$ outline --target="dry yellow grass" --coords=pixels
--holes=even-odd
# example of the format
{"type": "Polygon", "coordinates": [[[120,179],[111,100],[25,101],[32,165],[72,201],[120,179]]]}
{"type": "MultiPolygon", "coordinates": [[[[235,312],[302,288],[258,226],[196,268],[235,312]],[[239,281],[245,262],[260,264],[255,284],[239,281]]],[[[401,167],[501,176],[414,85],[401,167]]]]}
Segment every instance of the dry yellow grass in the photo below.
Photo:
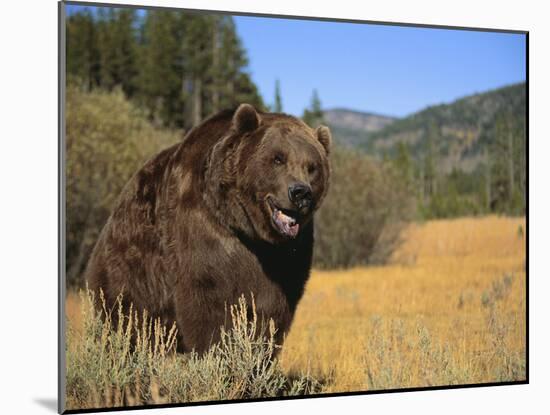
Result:
{"type": "Polygon", "coordinates": [[[326,380],[326,392],[410,387],[460,383],[473,383],[518,380],[525,379],[525,343],[526,273],[525,220],[521,218],[488,217],[433,221],[419,225],[411,225],[405,233],[404,243],[394,256],[394,264],[386,266],[336,271],[315,271],[308,284],[281,356],[283,368],[289,372],[309,372],[312,376],[326,380]]]}
{"type": "Polygon", "coordinates": [[[72,328],[77,331],[80,332],[82,328],[82,321],[81,300],[77,292],[72,290],[67,293],[65,304],[65,311],[67,318],[72,328]]]}
{"type": "MultiPolygon", "coordinates": [[[[486,217],[436,221],[410,225],[405,232],[403,245],[395,254],[391,265],[376,267],[329,271],[314,271],[298,309],[295,320],[280,357],[282,369],[291,379],[306,375],[321,382],[321,392],[338,392],[521,380],[525,379],[526,282],[525,218],[486,217]]],[[[80,299],[76,293],[69,293],[66,302],[67,316],[73,330],[83,331],[80,299]]]]}

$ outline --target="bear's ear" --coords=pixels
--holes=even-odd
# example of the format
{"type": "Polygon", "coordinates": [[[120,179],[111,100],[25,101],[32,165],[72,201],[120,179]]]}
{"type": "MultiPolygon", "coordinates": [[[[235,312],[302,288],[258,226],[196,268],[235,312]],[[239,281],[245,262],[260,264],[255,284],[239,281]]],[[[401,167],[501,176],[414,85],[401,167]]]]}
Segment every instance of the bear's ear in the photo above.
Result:
{"type": "Polygon", "coordinates": [[[330,149],[332,140],[331,133],[328,127],[322,125],[318,127],[317,127],[315,131],[317,137],[320,142],[323,146],[325,150],[327,155],[330,153],[330,149]]]}
{"type": "Polygon", "coordinates": [[[250,132],[256,130],[259,126],[261,121],[259,115],[253,106],[249,104],[244,103],[239,106],[233,115],[232,124],[233,129],[237,132],[242,133],[250,132]]]}

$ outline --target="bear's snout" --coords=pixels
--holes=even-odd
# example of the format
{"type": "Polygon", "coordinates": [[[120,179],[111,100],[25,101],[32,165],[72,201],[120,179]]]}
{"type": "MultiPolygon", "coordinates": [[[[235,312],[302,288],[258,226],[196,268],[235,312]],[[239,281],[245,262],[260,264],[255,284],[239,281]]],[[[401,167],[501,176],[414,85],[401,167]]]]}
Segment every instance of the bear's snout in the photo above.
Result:
{"type": "Polygon", "coordinates": [[[310,186],[304,183],[299,182],[292,184],[288,187],[288,192],[289,200],[300,210],[306,209],[310,207],[312,202],[312,190],[310,186]]]}

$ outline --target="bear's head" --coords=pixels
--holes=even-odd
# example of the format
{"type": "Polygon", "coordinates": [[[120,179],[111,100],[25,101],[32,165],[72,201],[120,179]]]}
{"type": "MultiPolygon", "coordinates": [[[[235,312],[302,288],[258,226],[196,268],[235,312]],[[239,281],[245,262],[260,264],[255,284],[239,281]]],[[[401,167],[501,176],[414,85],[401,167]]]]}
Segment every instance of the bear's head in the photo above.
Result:
{"type": "Polygon", "coordinates": [[[261,113],[249,104],[241,104],[233,114],[230,129],[214,147],[208,159],[206,179],[208,199],[213,200],[212,206],[220,219],[231,228],[252,238],[274,243],[284,242],[299,237],[301,229],[310,222],[314,213],[319,207],[327,192],[330,173],[329,159],[331,136],[329,129],[323,125],[313,129],[297,118],[282,114],[261,113]]]}

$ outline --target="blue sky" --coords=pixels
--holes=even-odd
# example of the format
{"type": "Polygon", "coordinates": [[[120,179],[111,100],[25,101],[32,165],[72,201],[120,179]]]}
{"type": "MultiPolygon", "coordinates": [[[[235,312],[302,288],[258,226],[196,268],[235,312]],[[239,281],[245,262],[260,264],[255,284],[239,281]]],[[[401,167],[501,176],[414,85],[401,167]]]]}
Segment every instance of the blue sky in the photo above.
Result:
{"type": "MultiPolygon", "coordinates": [[[[248,54],[250,63],[248,69],[266,103],[273,103],[276,78],[280,81],[284,111],[299,116],[310,101],[313,89],[317,89],[324,109],[341,107],[387,115],[405,116],[431,105],[450,102],[464,96],[523,81],[526,77],[525,54],[525,35],[517,34],[348,23],[311,21],[243,16],[236,16],[235,20],[238,33],[248,54]]],[[[81,7],[69,6],[69,14],[81,7]]]]}
{"type": "Polygon", "coordinates": [[[525,36],[518,34],[418,28],[365,24],[290,20],[250,17],[236,17],[237,30],[249,54],[251,75],[267,103],[273,102],[275,79],[280,79],[284,111],[298,115],[309,102],[313,88],[317,89],[324,108],[342,107],[388,115],[404,116],[431,105],[452,101],[463,96],[526,80],[525,53],[525,36]]]}

